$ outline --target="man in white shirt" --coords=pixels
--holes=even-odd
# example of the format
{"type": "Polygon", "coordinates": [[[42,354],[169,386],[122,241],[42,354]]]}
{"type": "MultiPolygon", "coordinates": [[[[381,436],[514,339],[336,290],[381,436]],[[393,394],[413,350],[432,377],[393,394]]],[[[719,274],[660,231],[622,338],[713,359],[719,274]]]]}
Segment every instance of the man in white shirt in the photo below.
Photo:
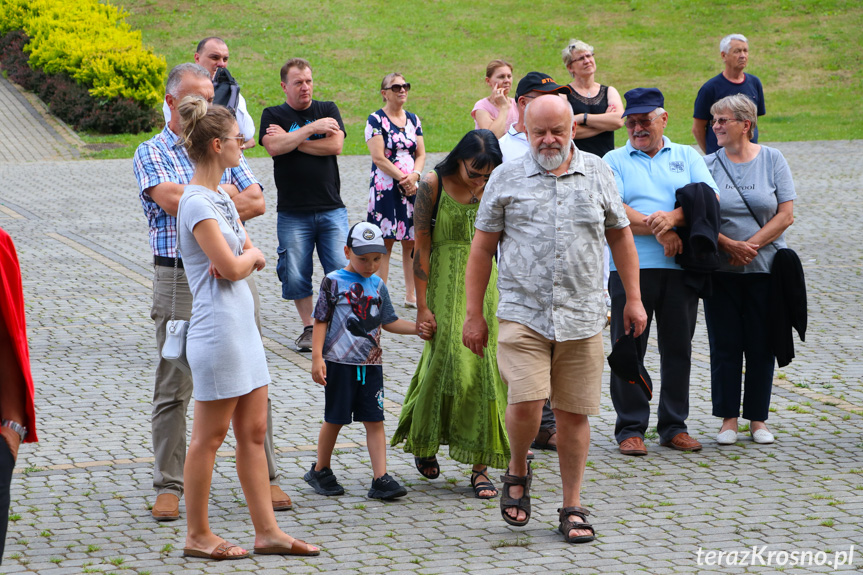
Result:
{"type": "MultiPolygon", "coordinates": [[[[218,37],[208,37],[203,39],[198,43],[194,57],[194,62],[208,70],[212,80],[219,68],[226,68],[229,57],[229,51],[225,41],[218,37]]],[[[252,149],[256,144],[255,135],[255,126],[253,120],[247,111],[246,102],[243,96],[239,94],[235,116],[241,132],[245,138],[244,150],[252,149]]],[[[163,113],[166,125],[170,122],[171,114],[167,104],[163,104],[163,113]]]]}

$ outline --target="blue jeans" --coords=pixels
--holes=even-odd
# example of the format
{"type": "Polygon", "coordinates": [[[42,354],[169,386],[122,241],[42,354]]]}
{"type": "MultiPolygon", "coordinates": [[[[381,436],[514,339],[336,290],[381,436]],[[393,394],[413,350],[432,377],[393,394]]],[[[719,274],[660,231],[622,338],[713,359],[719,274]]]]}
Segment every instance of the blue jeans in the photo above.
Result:
{"type": "Polygon", "coordinates": [[[312,253],[315,248],[325,273],[329,273],[347,265],[344,250],[349,230],[347,208],[339,208],[334,210],[320,211],[277,212],[277,232],[279,243],[277,250],[277,273],[282,285],[282,298],[289,300],[299,300],[312,296],[312,278],[313,268],[312,253]]]}

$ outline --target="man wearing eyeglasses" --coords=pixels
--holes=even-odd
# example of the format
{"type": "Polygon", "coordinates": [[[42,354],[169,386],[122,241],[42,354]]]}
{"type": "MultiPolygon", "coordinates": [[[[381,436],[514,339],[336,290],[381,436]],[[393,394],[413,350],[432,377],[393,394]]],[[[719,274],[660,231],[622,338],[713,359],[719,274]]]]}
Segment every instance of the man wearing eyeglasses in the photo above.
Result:
{"type": "MultiPolygon", "coordinates": [[[[762,84],[758,77],[743,72],[748,63],[749,51],[747,38],[740,34],[732,34],[723,38],[720,43],[720,56],[724,63],[724,71],[707,81],[699,90],[694,107],[692,132],[700,148],[707,154],[715,153],[719,148],[714,132],[710,128],[712,124],[710,109],[714,103],[727,96],[743,93],[755,102],[758,117],[766,114],[762,84]]],[[[756,126],[752,142],[756,143],[758,139],[758,130],[756,126]]]]}
{"type": "Polygon", "coordinates": [[[313,100],[313,78],[310,63],[303,58],[292,58],[281,69],[281,86],[285,96],[285,103],[264,109],[261,120],[259,140],[273,159],[275,185],[278,191],[277,220],[278,248],[277,273],[282,285],[282,298],[293,301],[304,327],[295,342],[297,351],[310,352],[312,344],[312,280],[313,266],[312,253],[315,249],[326,274],[346,265],[344,246],[349,230],[347,210],[340,196],[340,182],[337,156],[341,153],[346,133],[338,107],[333,102],[313,100]]]}
{"type": "MultiPolygon", "coordinates": [[[[229,50],[223,39],[214,36],[202,39],[198,44],[194,56],[194,62],[207,70],[210,74],[211,79],[215,79],[217,74],[226,74],[229,57],[229,50]],[[226,71],[220,73],[222,69],[226,71]]],[[[242,94],[237,93],[235,115],[239,128],[245,139],[244,144],[244,150],[252,149],[256,144],[254,137],[255,127],[252,117],[248,113],[246,102],[242,94]]],[[[171,121],[171,110],[165,101],[162,109],[166,125],[171,121]]],[[[217,98],[215,103],[223,103],[217,98]]],[[[235,90],[239,90],[239,86],[235,86],[235,90]]]]}
{"type": "MultiPolygon", "coordinates": [[[[674,228],[685,225],[682,208],[675,209],[676,190],[693,182],[705,182],[718,194],[718,188],[700,156],[692,147],[673,143],[663,134],[668,121],[662,93],[657,88],[637,88],[626,92],[624,118],[629,140],[625,146],[607,153],[603,158],[611,167],[634,235],[640,266],[641,299],[648,316],[647,328],[636,340],[640,361],[644,358],[652,319],[655,313],[661,362],[661,392],[659,401],[657,429],[661,445],[684,451],[701,450],[701,444],[689,435],[685,420],[688,416],[691,343],[696,321],[698,298],[695,288],[686,283],[684,270],[675,261],[674,255],[682,253],[682,243],[674,228]]],[[[640,389],[612,373],[610,390],[617,417],[614,434],[623,455],[647,455],[647,449],[643,441],[650,415],[650,400],[640,389]]],[[[612,261],[609,288],[612,301],[610,330],[613,343],[628,331],[623,315],[626,296],[616,262],[612,261]]]]}
{"type": "MultiPolygon", "coordinates": [[[[179,200],[194,174],[194,167],[184,146],[180,141],[181,131],[178,107],[184,97],[197,95],[212,103],[214,90],[209,70],[193,63],[184,63],[174,67],[168,76],[165,101],[171,112],[171,119],[161,132],[138,146],[134,158],[133,168],[139,187],[139,196],[148,221],[150,242],[154,255],[153,299],[151,317],[155,322],[157,348],[160,352],[165,340],[166,325],[172,315],[175,258],[179,255],[176,249],[176,216],[179,200]]],[[[154,487],[158,495],[150,513],[158,521],[179,520],[179,500],[183,493],[183,474],[186,451],[186,414],[193,387],[192,378],[160,358],[156,371],[151,425],[154,454],[154,487]]],[[[220,185],[231,197],[242,220],[246,221],[264,213],[265,203],[261,185],[242,156],[239,166],[225,171],[220,185]]],[[[191,315],[192,298],[184,272],[182,258],[177,259],[175,319],[188,320],[191,315]]],[[[269,414],[265,448],[271,483],[277,475],[272,439],[271,418],[269,414]]],[[[270,485],[274,510],[291,509],[291,499],[276,485],[270,485]]],[[[256,321],[260,330],[258,294],[250,275],[248,281],[255,300],[256,321]]]]}

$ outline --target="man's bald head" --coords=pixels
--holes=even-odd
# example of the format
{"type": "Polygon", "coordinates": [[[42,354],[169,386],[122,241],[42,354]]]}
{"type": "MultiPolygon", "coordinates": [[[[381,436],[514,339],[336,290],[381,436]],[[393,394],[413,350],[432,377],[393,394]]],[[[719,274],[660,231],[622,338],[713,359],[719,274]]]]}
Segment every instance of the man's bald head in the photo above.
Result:
{"type": "Polygon", "coordinates": [[[543,95],[529,103],[525,111],[525,123],[530,146],[530,152],[534,159],[546,170],[553,171],[562,165],[570,157],[572,137],[575,135],[574,117],[572,110],[568,102],[555,95],[543,95]]]}

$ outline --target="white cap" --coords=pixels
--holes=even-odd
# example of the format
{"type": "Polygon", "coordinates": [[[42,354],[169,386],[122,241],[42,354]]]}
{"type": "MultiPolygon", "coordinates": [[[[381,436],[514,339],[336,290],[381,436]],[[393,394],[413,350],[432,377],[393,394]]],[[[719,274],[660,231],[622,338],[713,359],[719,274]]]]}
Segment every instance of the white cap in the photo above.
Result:
{"type": "Polygon", "coordinates": [[[371,253],[379,253],[386,254],[387,252],[383,238],[381,229],[377,226],[368,222],[359,222],[352,227],[347,238],[347,245],[355,254],[360,255],[371,253]]]}

